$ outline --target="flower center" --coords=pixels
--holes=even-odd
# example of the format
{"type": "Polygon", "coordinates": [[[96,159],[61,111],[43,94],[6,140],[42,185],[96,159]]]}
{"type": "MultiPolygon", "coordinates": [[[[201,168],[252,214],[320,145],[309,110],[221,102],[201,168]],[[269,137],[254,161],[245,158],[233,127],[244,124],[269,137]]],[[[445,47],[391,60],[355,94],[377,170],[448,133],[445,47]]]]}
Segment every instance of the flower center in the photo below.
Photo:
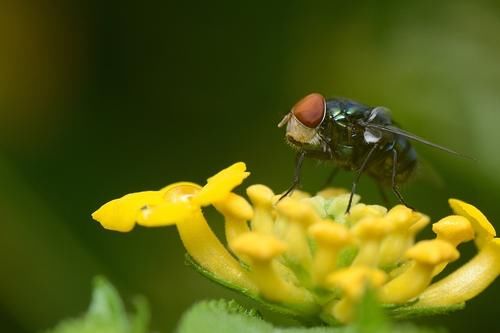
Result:
{"type": "Polygon", "coordinates": [[[199,193],[201,187],[195,184],[185,182],[187,183],[178,183],[168,187],[164,189],[163,198],[168,202],[174,203],[183,202],[189,202],[195,195],[199,193]]]}

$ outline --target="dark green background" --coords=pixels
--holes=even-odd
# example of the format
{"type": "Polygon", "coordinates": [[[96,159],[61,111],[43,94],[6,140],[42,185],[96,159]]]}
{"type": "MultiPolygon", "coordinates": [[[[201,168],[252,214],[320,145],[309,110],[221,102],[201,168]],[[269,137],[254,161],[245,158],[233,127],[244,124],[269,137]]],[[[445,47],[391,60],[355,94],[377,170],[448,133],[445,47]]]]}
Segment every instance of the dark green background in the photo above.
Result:
{"type": "MultiPolygon", "coordinates": [[[[181,179],[198,182],[236,161],[246,161],[252,175],[246,184],[264,182],[280,192],[291,183],[293,156],[276,124],[297,100],[313,90],[329,96],[345,96],[374,105],[390,106],[396,119],[408,130],[477,158],[475,163],[417,145],[427,164],[415,182],[403,189],[408,201],[436,219],[448,214],[447,197],[458,197],[479,206],[494,224],[499,216],[500,167],[500,7],[493,1],[350,2],[346,1],[193,2],[111,1],[6,1],[0,2],[0,272],[0,331],[5,332],[27,332],[53,326],[59,319],[81,313],[89,302],[91,278],[97,274],[106,274],[126,298],[141,292],[152,303],[154,328],[163,332],[172,330],[181,313],[197,299],[235,296],[201,277],[183,263],[183,250],[174,228],[137,229],[127,234],[104,231],[89,215],[104,202],[130,192],[158,188],[181,179]]],[[[498,281],[460,313],[418,322],[446,326],[453,332],[484,331],[498,322],[498,281]]],[[[315,191],[331,169],[310,161],[304,169],[304,188],[315,191]]],[[[379,202],[375,186],[367,179],[358,188],[366,202],[379,202]]],[[[339,176],[338,186],[349,186],[350,174],[339,176]]]]}

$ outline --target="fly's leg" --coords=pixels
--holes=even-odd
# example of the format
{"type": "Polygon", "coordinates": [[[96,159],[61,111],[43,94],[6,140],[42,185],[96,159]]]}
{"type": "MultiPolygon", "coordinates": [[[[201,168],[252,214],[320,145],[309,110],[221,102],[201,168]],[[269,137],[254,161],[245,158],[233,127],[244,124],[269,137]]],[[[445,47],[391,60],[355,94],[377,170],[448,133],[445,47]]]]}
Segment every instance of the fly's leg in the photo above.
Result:
{"type": "Polygon", "coordinates": [[[339,167],[335,167],[329,175],[324,184],[322,188],[323,189],[329,186],[340,170],[340,168],[339,167]]]}
{"type": "Polygon", "coordinates": [[[282,200],[282,199],[290,194],[300,183],[301,170],[304,159],[306,154],[305,151],[300,151],[302,152],[297,153],[296,157],[295,168],[294,178],[292,184],[287,190],[280,198],[278,201],[282,200]]]}
{"type": "Polygon", "coordinates": [[[380,182],[377,182],[377,186],[379,191],[380,196],[385,206],[387,207],[389,206],[389,202],[387,194],[383,186],[380,182]]]}
{"type": "Polygon", "coordinates": [[[393,159],[392,176],[391,181],[392,189],[394,193],[400,202],[401,203],[407,207],[413,210],[415,210],[414,208],[409,205],[408,204],[404,199],[402,195],[396,182],[398,155],[397,150],[393,148],[392,150],[393,154],[393,159]]]}
{"type": "Polygon", "coordinates": [[[362,174],[365,169],[367,164],[371,157],[374,151],[377,149],[378,145],[376,144],[375,143],[367,154],[360,167],[357,171],[355,178],[352,184],[351,194],[350,195],[348,205],[346,210],[346,214],[348,214],[350,210],[352,203],[353,197],[356,191],[357,184],[362,174]]]}

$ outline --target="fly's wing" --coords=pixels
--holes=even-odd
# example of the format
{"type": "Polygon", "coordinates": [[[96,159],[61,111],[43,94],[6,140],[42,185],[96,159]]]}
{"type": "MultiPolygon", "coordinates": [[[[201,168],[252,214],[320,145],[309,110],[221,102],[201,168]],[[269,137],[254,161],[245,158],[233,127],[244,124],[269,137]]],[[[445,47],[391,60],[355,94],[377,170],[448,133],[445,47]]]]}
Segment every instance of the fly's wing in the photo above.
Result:
{"type": "Polygon", "coordinates": [[[435,188],[440,189],[444,189],[446,183],[439,171],[435,167],[426,157],[421,154],[418,154],[418,161],[416,170],[413,181],[423,182],[430,185],[435,188]]]}
{"type": "Polygon", "coordinates": [[[373,108],[370,113],[368,118],[367,123],[374,124],[385,125],[383,126],[388,125],[390,126],[391,122],[391,113],[389,109],[385,107],[381,106],[376,106],[378,107],[373,108]]]}
{"type": "Polygon", "coordinates": [[[424,144],[461,157],[464,158],[473,159],[469,157],[446,147],[436,144],[418,136],[414,134],[401,129],[401,128],[390,125],[384,125],[372,123],[361,121],[359,124],[367,128],[377,129],[386,132],[402,136],[414,141],[424,144]]]}

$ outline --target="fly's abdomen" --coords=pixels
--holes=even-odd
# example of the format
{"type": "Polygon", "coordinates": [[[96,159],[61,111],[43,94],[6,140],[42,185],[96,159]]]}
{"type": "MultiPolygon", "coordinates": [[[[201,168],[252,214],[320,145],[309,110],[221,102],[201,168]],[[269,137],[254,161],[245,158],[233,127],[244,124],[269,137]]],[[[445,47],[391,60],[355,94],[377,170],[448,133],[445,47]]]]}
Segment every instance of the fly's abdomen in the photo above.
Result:
{"type": "MultiPolygon", "coordinates": [[[[402,137],[397,137],[393,147],[397,151],[396,172],[396,184],[401,184],[406,182],[415,172],[417,165],[417,157],[416,152],[407,139],[402,137]]],[[[368,168],[367,173],[381,183],[388,186],[392,185],[393,164],[394,160],[393,149],[387,149],[374,158],[368,168]]]]}

